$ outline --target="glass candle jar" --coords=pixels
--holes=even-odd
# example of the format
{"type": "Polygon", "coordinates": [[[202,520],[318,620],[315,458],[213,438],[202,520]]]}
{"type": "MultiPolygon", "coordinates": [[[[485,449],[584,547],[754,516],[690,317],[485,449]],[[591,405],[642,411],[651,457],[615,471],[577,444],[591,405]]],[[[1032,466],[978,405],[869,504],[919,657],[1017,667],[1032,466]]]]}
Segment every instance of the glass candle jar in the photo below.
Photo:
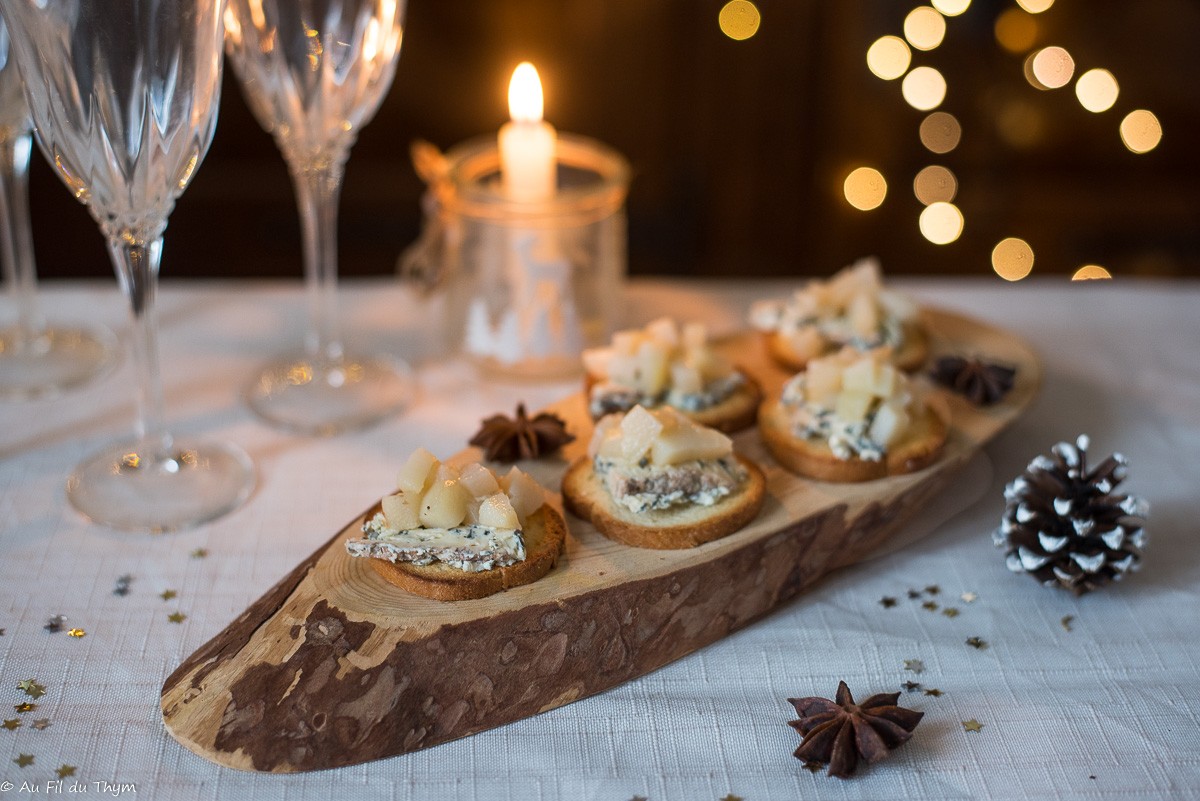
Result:
{"type": "Polygon", "coordinates": [[[439,276],[448,293],[446,336],[461,343],[462,351],[487,374],[517,378],[557,378],[579,373],[581,350],[608,342],[626,269],[626,224],[624,206],[630,174],[626,160],[608,146],[584,137],[561,133],[556,146],[557,192],[545,201],[516,201],[505,196],[500,185],[500,158],[495,138],[477,138],[450,149],[432,170],[417,157],[419,171],[429,180],[424,235],[405,258],[405,272],[439,276]]]}

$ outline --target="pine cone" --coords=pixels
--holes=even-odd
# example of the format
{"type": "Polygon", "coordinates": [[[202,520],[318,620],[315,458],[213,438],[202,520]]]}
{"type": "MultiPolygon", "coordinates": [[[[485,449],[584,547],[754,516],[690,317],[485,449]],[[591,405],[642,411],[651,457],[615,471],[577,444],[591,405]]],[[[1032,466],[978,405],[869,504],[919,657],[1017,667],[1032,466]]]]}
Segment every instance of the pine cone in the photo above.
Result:
{"type": "Polygon", "coordinates": [[[1060,586],[1078,595],[1119,579],[1138,567],[1147,536],[1143,527],[1150,505],[1141,497],[1113,492],[1126,476],[1127,460],[1119,453],[1113,454],[1089,472],[1086,457],[1090,439],[1082,434],[1073,445],[1062,441],[1052,448],[1052,458],[1041,454],[1030,463],[1025,473],[1013,480],[1005,489],[1006,508],[1001,525],[992,535],[996,546],[1007,549],[1007,566],[1014,572],[1027,572],[1046,586],[1060,586]]]}
{"type": "Polygon", "coordinates": [[[801,718],[788,723],[804,736],[794,755],[798,759],[829,764],[828,775],[845,778],[854,773],[860,756],[871,763],[883,758],[891,750],[907,741],[924,713],[896,706],[899,693],[873,695],[860,704],[855,703],[846,683],[842,680],[839,684],[834,701],[818,697],[788,699],[801,718]]]}

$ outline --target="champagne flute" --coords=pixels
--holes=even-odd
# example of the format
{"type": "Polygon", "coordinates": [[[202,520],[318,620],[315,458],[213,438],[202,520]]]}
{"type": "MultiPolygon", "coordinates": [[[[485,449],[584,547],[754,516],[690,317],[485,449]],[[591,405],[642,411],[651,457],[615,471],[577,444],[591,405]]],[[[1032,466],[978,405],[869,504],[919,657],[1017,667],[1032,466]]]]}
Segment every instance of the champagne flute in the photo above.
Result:
{"type": "Polygon", "coordinates": [[[273,135],[289,167],[300,209],[310,323],[303,351],[268,366],[249,389],[248,404],[268,422],[303,433],[325,435],[369,425],[403,408],[411,400],[414,385],[407,364],[389,357],[346,354],[340,338],[337,308],[337,210],[345,163],[360,129],[373,117],[392,82],[400,52],[405,0],[231,0],[226,13],[227,51],[249,105],[262,127],[273,135]]]}
{"type": "Polygon", "coordinates": [[[7,23],[40,147],[70,191],[85,204],[103,232],[120,284],[130,300],[133,320],[132,352],[139,385],[135,441],[103,451],[80,464],[67,482],[69,502],[94,521],[117,528],[157,532],[197,525],[231,510],[247,498],[253,486],[253,467],[244,452],[226,443],[178,443],[163,426],[163,397],[156,339],[155,297],[166,219],[207,151],[215,129],[221,79],[224,0],[3,0],[0,9],[7,23]]]}
{"type": "Polygon", "coordinates": [[[16,309],[16,323],[0,330],[0,398],[27,399],[50,396],[87,383],[105,373],[116,364],[117,351],[115,339],[107,330],[47,325],[40,312],[35,291],[36,275],[29,219],[28,194],[28,174],[31,153],[32,127],[5,25],[0,19],[0,260],[16,309]]]}

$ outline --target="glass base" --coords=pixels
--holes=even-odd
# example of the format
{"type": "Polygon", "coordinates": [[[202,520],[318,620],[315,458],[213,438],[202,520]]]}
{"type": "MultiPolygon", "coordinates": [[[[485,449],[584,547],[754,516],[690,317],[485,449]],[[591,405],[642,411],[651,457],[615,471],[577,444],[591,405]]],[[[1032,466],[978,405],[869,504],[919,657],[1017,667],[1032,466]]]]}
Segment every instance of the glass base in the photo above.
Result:
{"type": "Polygon", "coordinates": [[[301,355],[272,365],[265,369],[249,389],[247,399],[252,410],[269,423],[293,431],[311,435],[326,436],[369,426],[399,412],[411,402],[415,393],[415,384],[408,366],[400,361],[384,357],[357,358],[351,355],[337,360],[323,360],[301,355]]]}
{"type": "Polygon", "coordinates": [[[21,329],[9,328],[0,331],[0,399],[28,399],[49,397],[84,385],[108,372],[118,363],[119,353],[115,336],[104,330],[87,330],[72,328],[55,327],[46,329],[39,335],[29,339],[21,329]]]}
{"type": "Polygon", "coordinates": [[[192,527],[214,519],[236,508],[249,497],[254,486],[254,471],[250,458],[239,448],[223,442],[174,443],[168,457],[153,459],[132,443],[124,448],[114,446],[84,461],[67,480],[67,498],[73,506],[92,521],[116,529],[160,533],[192,527]]]}

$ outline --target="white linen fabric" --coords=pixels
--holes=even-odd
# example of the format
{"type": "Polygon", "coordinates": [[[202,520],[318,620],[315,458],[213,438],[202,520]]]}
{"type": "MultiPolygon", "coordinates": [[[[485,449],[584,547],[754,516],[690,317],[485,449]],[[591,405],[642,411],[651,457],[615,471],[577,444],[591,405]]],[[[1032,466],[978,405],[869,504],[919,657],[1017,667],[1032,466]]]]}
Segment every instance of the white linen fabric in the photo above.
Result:
{"type": "MultiPolygon", "coordinates": [[[[47,688],[35,711],[0,715],[22,722],[15,730],[0,729],[0,797],[22,797],[22,781],[52,793],[60,765],[77,767],[58,789],[82,784],[91,796],[120,794],[160,799],[437,799],[447,801],[567,799],[715,801],[722,798],[935,799],[1200,798],[1200,558],[1196,508],[1200,430],[1200,284],[1116,281],[1083,285],[1047,279],[1010,284],[974,279],[899,282],[917,298],[1005,326],[1029,340],[1045,360],[1045,388],[1025,417],[995,441],[909,537],[957,511],[926,538],[831,576],[757,623],[648,676],[551,712],[418,753],[345,769],[298,775],[255,775],[218,767],[184,749],[163,730],[158,701],[161,683],[178,664],[391,485],[402,457],[421,444],[443,457],[461,448],[481,417],[524,401],[535,409],[576,389],[571,382],[524,385],[483,381],[461,362],[431,358],[419,369],[423,396],[407,413],[367,432],[310,440],[257,423],[239,396],[258,365],[300,340],[305,303],[299,286],[271,284],[165,284],[161,295],[162,353],[169,422],[178,433],[228,438],[248,450],[258,467],[258,487],[249,502],[235,513],[197,530],[155,537],[118,533],[87,524],[66,506],[62,483],[77,460],[130,430],[134,373],[128,363],[99,384],[54,400],[0,404],[0,702],[14,706],[28,699],[16,684],[33,677],[47,688]],[[990,537],[1003,509],[1002,488],[1033,456],[1088,432],[1096,457],[1120,449],[1132,462],[1126,488],[1151,500],[1150,541],[1142,571],[1102,591],[1078,599],[1008,572],[990,537]],[[809,772],[790,754],[799,742],[787,697],[831,696],[843,678],[858,699],[914,681],[944,694],[902,693],[901,703],[926,713],[911,742],[849,781],[809,772]],[[80,639],[42,629],[56,613],[87,633],[80,639]],[[127,596],[112,594],[122,574],[133,576],[127,596]],[[921,660],[924,672],[905,671],[906,660],[921,660]],[[13,762],[23,753],[36,757],[26,768],[13,762]]],[[[437,353],[437,307],[381,281],[343,287],[347,338],[413,359],[437,353]]],[[[784,282],[633,281],[625,308],[633,324],[667,311],[707,321],[719,332],[738,328],[751,301],[789,291],[784,282]]],[[[43,292],[50,315],[124,327],[124,303],[113,286],[71,284],[43,292]]]]}

